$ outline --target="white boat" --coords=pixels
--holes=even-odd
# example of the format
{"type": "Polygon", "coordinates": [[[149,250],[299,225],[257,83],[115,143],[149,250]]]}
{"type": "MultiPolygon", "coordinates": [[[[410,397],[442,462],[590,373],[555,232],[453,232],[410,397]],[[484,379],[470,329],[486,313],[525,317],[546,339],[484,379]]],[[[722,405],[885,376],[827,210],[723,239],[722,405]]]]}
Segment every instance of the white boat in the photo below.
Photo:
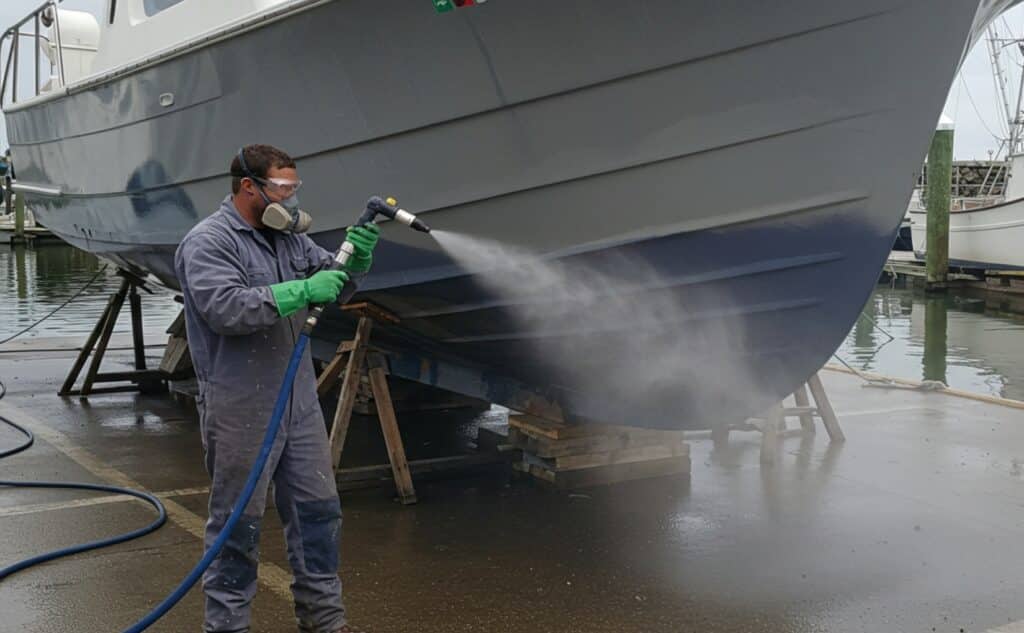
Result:
{"type": "MultiPolygon", "coordinates": [[[[1011,157],[1008,186],[1005,197],[995,198],[955,198],[951,200],[949,224],[949,262],[951,266],[978,269],[1011,270],[1024,269],[1024,154],[1011,157]]],[[[910,209],[912,238],[915,256],[924,260],[927,250],[927,210],[920,202],[910,209]]]]}

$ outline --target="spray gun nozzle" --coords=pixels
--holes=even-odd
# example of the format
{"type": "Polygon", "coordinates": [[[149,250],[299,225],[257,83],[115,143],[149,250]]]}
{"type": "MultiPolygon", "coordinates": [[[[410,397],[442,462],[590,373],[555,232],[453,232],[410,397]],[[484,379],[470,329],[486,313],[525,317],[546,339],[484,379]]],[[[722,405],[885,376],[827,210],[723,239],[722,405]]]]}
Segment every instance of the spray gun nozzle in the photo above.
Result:
{"type": "Polygon", "coordinates": [[[398,208],[396,199],[390,197],[385,200],[377,196],[373,196],[367,201],[366,210],[359,220],[358,224],[364,224],[373,220],[376,215],[381,215],[397,221],[416,230],[426,233],[430,232],[429,226],[412,214],[402,209],[398,208]]]}
{"type": "Polygon", "coordinates": [[[431,230],[430,227],[420,220],[415,218],[414,221],[409,225],[414,229],[426,233],[430,233],[431,230]]]}

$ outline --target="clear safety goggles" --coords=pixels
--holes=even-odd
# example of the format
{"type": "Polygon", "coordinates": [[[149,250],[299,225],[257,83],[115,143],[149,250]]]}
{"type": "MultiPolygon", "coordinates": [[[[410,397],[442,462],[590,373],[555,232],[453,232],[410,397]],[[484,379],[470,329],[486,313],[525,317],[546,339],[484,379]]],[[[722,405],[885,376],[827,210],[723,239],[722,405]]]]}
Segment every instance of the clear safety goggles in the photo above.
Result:
{"type": "Polygon", "coordinates": [[[258,182],[277,193],[286,194],[293,194],[297,192],[303,184],[301,180],[295,181],[279,178],[271,178],[267,179],[259,178],[253,178],[258,182]]]}

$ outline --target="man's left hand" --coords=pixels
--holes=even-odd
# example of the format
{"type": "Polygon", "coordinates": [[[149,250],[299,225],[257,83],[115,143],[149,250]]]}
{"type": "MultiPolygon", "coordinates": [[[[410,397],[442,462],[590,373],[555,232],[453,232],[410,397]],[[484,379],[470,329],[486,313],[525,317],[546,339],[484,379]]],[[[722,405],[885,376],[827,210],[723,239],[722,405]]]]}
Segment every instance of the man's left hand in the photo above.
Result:
{"type": "Polygon", "coordinates": [[[368,271],[372,263],[372,254],[379,238],[379,227],[373,222],[367,224],[348,228],[346,239],[354,246],[354,253],[345,267],[348,272],[357,273],[364,273],[368,271]]]}

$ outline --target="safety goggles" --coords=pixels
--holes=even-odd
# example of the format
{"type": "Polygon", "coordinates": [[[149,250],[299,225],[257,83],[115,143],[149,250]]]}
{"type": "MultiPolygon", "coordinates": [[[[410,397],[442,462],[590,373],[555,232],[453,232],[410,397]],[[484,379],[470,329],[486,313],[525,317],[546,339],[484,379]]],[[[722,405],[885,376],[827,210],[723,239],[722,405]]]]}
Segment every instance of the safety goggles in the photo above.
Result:
{"type": "Polygon", "coordinates": [[[259,178],[252,178],[269,189],[277,193],[284,194],[293,194],[297,192],[303,184],[301,180],[295,181],[279,178],[271,178],[267,179],[259,178]]]}

